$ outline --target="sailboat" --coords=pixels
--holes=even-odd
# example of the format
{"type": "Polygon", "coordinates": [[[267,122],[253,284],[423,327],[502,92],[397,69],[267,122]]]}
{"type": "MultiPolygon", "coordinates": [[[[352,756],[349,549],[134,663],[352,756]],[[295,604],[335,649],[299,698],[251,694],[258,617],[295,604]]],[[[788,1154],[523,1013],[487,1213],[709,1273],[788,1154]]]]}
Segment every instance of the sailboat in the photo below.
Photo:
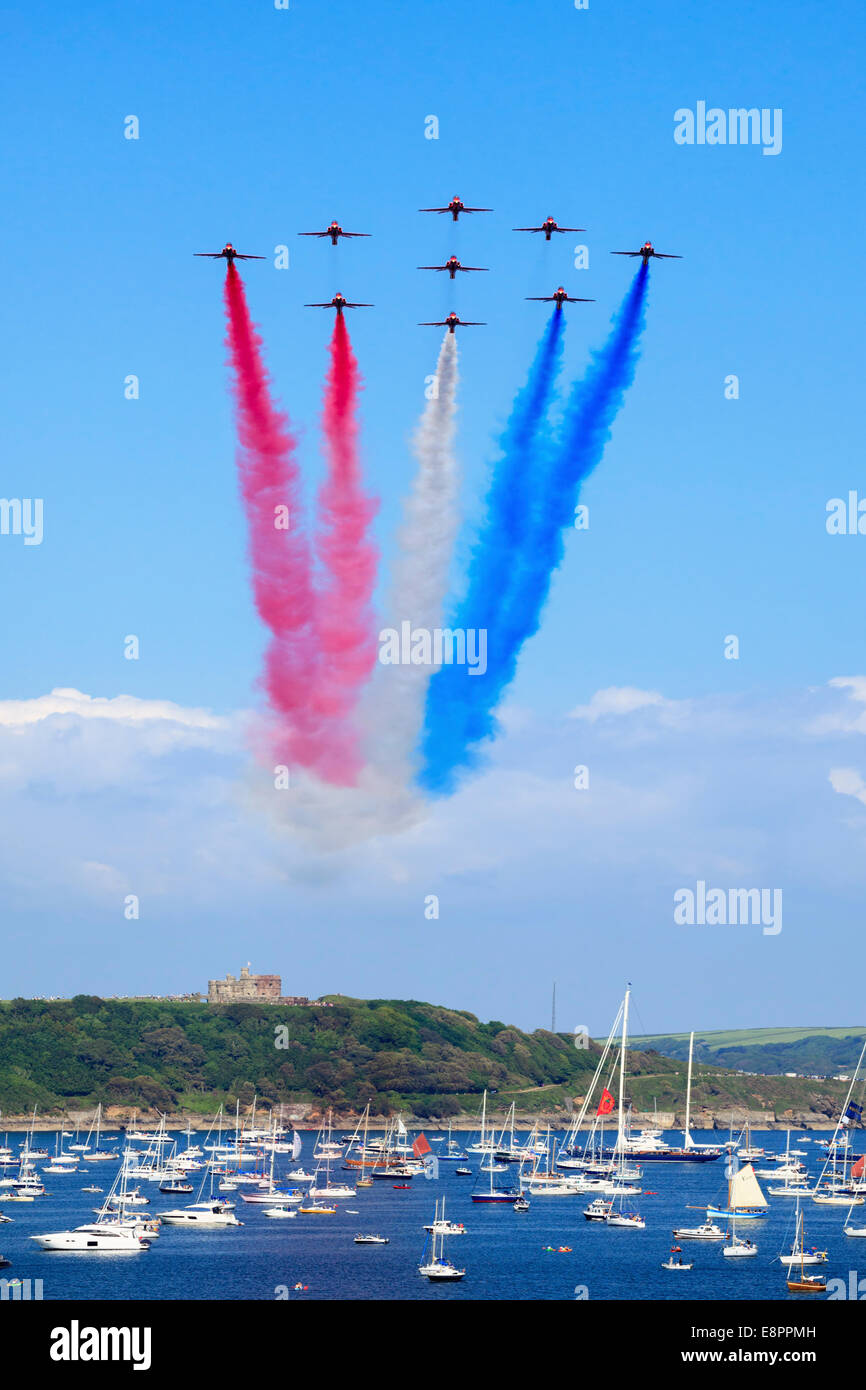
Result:
{"type": "Polygon", "coordinates": [[[466,1269],[460,1269],[447,1259],[445,1252],[446,1232],[448,1225],[445,1219],[445,1198],[441,1202],[441,1217],[440,1213],[440,1202],[436,1202],[433,1226],[427,1236],[418,1269],[420,1274],[433,1282],[451,1282],[463,1279],[466,1273],[466,1269]],[[432,1247],[428,1258],[428,1250],[432,1241],[432,1247]]]}
{"type": "Polygon", "coordinates": [[[333,1111],[329,1108],[326,1122],[321,1128],[314,1148],[313,1157],[317,1159],[330,1159],[342,1156],[343,1146],[333,1139],[333,1111]]]}
{"type": "Polygon", "coordinates": [[[781,1261],[788,1264],[787,1288],[789,1292],[802,1293],[826,1293],[826,1276],[807,1273],[804,1265],[815,1262],[805,1250],[805,1234],[803,1218],[798,1201],[796,1215],[796,1232],[791,1256],[780,1256],[781,1261]]]}
{"type": "Polygon", "coordinates": [[[276,1122],[274,1118],[273,1141],[270,1147],[270,1165],[268,1182],[266,1187],[254,1193],[241,1193],[241,1199],[244,1203],[262,1205],[269,1208],[273,1208],[283,1205],[294,1205],[300,1203],[302,1195],[298,1189],[287,1191],[276,1186],[274,1180],[274,1161],[276,1145],[276,1122]]]}
{"type": "Polygon", "coordinates": [[[497,1186],[494,1181],[495,1171],[509,1172],[506,1165],[500,1170],[495,1170],[493,1165],[489,1165],[487,1173],[489,1184],[484,1183],[479,1169],[479,1185],[470,1194],[472,1202],[479,1203],[507,1203],[512,1204],[523,1195],[521,1187],[515,1187],[509,1182],[502,1186],[497,1186]]]}
{"type": "Polygon", "coordinates": [[[470,1155],[452,1138],[452,1124],[449,1119],[447,1142],[445,1149],[440,1153],[437,1156],[439,1162],[466,1161],[470,1155]]]}
{"type": "Polygon", "coordinates": [[[625,1125],[624,1102],[624,1090],[627,1055],[627,1038],[630,992],[630,984],[625,993],[622,1014],[622,1027],[620,1051],[618,1097],[618,1136],[614,1152],[620,1164],[620,1179],[615,1186],[612,1203],[605,1217],[605,1224],[610,1227],[628,1229],[643,1230],[647,1227],[645,1222],[637,1211],[625,1211],[623,1204],[628,1189],[621,1179],[622,1169],[625,1163],[627,1139],[625,1125]]]}
{"type": "Polygon", "coordinates": [[[782,1176],[783,1186],[769,1187],[768,1191],[771,1196],[810,1196],[811,1191],[806,1179],[806,1170],[798,1159],[793,1159],[790,1147],[791,1132],[789,1127],[786,1137],[786,1147],[784,1156],[779,1155],[776,1170],[759,1170],[755,1176],[772,1178],[782,1176]]]}
{"type": "Polygon", "coordinates": [[[765,1148],[753,1146],[751,1140],[751,1129],[749,1120],[747,1118],[741,1138],[743,1142],[741,1147],[737,1148],[737,1157],[743,1162],[750,1162],[755,1159],[759,1159],[765,1156],[765,1148]]]}
{"type": "Polygon", "coordinates": [[[707,1219],[722,1217],[728,1219],[753,1220],[765,1217],[769,1210],[767,1201],[762,1191],[751,1164],[747,1164],[733,1172],[729,1180],[727,1205],[723,1207],[712,1205],[707,1207],[707,1219]]]}
{"type": "Polygon", "coordinates": [[[830,1140],[826,1142],[827,1157],[811,1198],[816,1204],[833,1205],[843,1205],[850,1208],[864,1204],[863,1183],[865,1162],[862,1156],[857,1161],[851,1152],[850,1137],[847,1128],[852,1119],[859,1119],[862,1114],[862,1107],[852,1104],[852,1099],[866,1056],[866,1041],[864,1041],[838,1120],[830,1140]],[[842,1174],[838,1173],[838,1159],[841,1152],[842,1174]],[[828,1167],[832,1170],[828,1177],[828,1167]]]}
{"type": "Polygon", "coordinates": [[[746,1237],[737,1236],[737,1219],[735,1215],[731,1217],[730,1235],[726,1235],[726,1243],[722,1251],[724,1257],[732,1258],[755,1257],[758,1252],[758,1247],[753,1241],[746,1237]]]}
{"type": "Polygon", "coordinates": [[[486,1154],[492,1152],[495,1148],[495,1141],[492,1134],[488,1135],[486,1129],[486,1117],[487,1089],[483,1093],[479,1141],[468,1146],[468,1154],[486,1154]]]}
{"type": "MultiPolygon", "coordinates": [[[[86,1146],[80,1146],[81,1151],[87,1151],[87,1161],[115,1161],[119,1156],[117,1151],[100,1149],[100,1139],[102,1112],[102,1106],[100,1102],[97,1106],[95,1121],[88,1135],[86,1146]],[[94,1148],[90,1150],[90,1140],[94,1133],[95,1129],[94,1148]]],[[[70,1145],[70,1150],[79,1146],[70,1145]]]]}
{"type": "Polygon", "coordinates": [[[75,1173],[78,1168],[78,1156],[64,1153],[62,1149],[62,1137],[58,1132],[55,1142],[55,1154],[52,1158],[50,1163],[46,1165],[43,1171],[47,1173],[75,1173]]]}
{"type": "Polygon", "coordinates": [[[365,1110],[363,1120],[364,1125],[363,1138],[363,1144],[361,1154],[361,1175],[356,1182],[356,1186],[365,1188],[373,1187],[374,1182],[373,1178],[367,1175],[365,1171],[368,1143],[368,1133],[370,1104],[368,1100],[365,1110]]]}

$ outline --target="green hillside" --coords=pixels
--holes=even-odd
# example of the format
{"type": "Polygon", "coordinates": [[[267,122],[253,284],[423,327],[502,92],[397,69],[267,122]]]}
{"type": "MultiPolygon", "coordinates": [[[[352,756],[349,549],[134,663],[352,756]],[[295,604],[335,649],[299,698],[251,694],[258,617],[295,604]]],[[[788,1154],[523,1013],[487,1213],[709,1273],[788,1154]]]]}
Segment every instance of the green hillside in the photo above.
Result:
{"type": "MultiPolygon", "coordinates": [[[[788,1072],[809,1076],[828,1076],[853,1071],[866,1037],[866,1027],[836,1028],[782,1028],[695,1032],[695,1059],[714,1062],[727,1068],[756,1072],[767,1075],[783,1075],[788,1072]]],[[[637,1037],[633,1040],[636,1046],[655,1048],[664,1055],[679,1059],[688,1058],[689,1033],[637,1037]]]]}
{"type": "Polygon", "coordinates": [[[14,1000],[0,1003],[0,1109],[19,1114],[37,1104],[43,1113],[97,1102],[142,1108],[212,1110],[219,1101],[249,1103],[255,1094],[269,1102],[317,1102],[344,1109],[361,1109],[369,1099],[374,1115],[410,1107],[417,1115],[457,1116],[484,1091],[520,1090],[551,1086],[579,1087],[595,1066],[590,1053],[576,1050],[571,1039],[540,1030],[530,1035],[497,1021],[482,1023],[472,1015],[414,1001],[356,1000],[333,996],[334,1007],[287,1007],[240,1004],[222,1006],[162,1001],[106,1001],[89,995],[66,1001],[14,1000]]]}
{"type": "MultiPolygon", "coordinates": [[[[290,1007],[238,1004],[215,1007],[193,1002],[114,1000],[78,995],[69,1001],[16,1000],[0,1002],[0,1107],[5,1115],[23,1115],[37,1105],[42,1115],[89,1109],[100,1101],[116,1115],[133,1110],[208,1115],[220,1104],[248,1106],[256,1095],[264,1104],[308,1104],[314,1112],[333,1106],[338,1115],[358,1114],[369,1100],[374,1117],[401,1111],[426,1119],[474,1116],[485,1088],[500,1113],[515,1099],[520,1115],[560,1114],[587,1091],[599,1050],[577,1050],[573,1037],[539,1030],[529,1034],[496,1020],[484,1023],[471,1014],[417,1001],[361,1000],[331,995],[331,1006],[290,1007]]],[[[823,1116],[836,1113],[845,1085],[772,1076],[742,1076],[723,1068],[713,1053],[694,1066],[694,1107],[727,1123],[731,1109],[823,1116]]],[[[686,1081],[683,1061],[646,1046],[631,1046],[629,1051],[627,1097],[637,1110],[683,1111],[686,1081]]],[[[681,1051],[682,1038],[664,1040],[681,1051]]]]}

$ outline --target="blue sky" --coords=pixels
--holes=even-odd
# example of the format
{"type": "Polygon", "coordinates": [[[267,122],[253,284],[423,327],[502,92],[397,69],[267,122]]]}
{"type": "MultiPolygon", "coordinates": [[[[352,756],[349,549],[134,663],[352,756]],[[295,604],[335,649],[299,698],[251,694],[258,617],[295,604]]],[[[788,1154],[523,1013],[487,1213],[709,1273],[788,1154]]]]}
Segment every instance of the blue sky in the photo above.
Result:
{"type": "Polygon", "coordinates": [[[190,988],[245,961],[283,974],[287,989],[430,998],[530,1026],[547,1022],[551,979],[558,978],[560,1024],[602,1028],[630,974],[648,1029],[856,1020],[864,838],[859,690],[827,683],[866,671],[858,609],[865,539],[826,535],[826,500],[866,486],[861,456],[860,151],[854,104],[866,23],[860,6],[754,3],[745,9],[636,3],[420,5],[213,2],[42,13],[13,2],[0,22],[4,51],[15,55],[0,96],[4,153],[5,347],[2,378],[3,496],[45,499],[44,544],[0,536],[4,655],[0,701],[34,702],[56,687],[212,712],[215,725],[148,705],[103,719],[15,704],[0,732],[4,994],[190,988]],[[543,327],[544,307],[523,302],[560,284],[598,301],[569,311],[566,379],[577,376],[629,283],[630,264],[607,253],[649,239],[685,258],[653,267],[643,360],[604,461],[585,488],[591,530],[571,538],[540,635],[526,648],[491,768],[408,830],[336,853],[269,826],[247,796],[242,712],[251,706],[263,639],[249,600],[226,385],[218,267],[191,257],[226,241],[265,255],[288,243],[290,270],[252,262],[244,276],[278,390],[298,430],[311,493],[321,470],[317,425],[329,316],[300,306],[338,290],[376,304],[350,321],[364,377],[365,473],[379,496],[383,578],[412,465],[408,445],[440,338],[415,322],[455,309],[490,325],[461,336],[460,448],[468,542],[495,439],[543,327]],[[668,910],[675,887],[713,876],[727,884],[785,886],[787,923],[779,938],[678,936],[668,910]],[[674,111],[697,104],[783,108],[783,152],[674,144],[674,111]],[[658,693],[667,704],[574,717],[611,687],[658,693]],[[456,284],[414,268],[452,252],[491,271],[456,284]],[[338,249],[294,235],[335,218],[373,237],[338,249]],[[455,194],[495,210],[459,224],[415,212],[455,194]],[[509,229],[550,215],[588,231],[547,244],[509,229]],[[418,902],[441,889],[441,919],[425,923],[418,902]],[[139,891],[142,920],[125,923],[118,900],[139,891]],[[592,792],[571,789],[574,763],[590,763],[592,792]],[[141,660],[123,660],[125,634],[140,636],[141,660]],[[574,243],[590,246],[589,269],[572,269],[574,243]],[[740,636],[740,660],[723,660],[726,634],[740,636]],[[126,374],[140,376],[140,400],[123,399],[126,374]],[[140,140],[122,138],[126,115],[140,117],[140,140]],[[724,399],[727,374],[739,375],[740,400],[724,399]],[[427,115],[439,117],[439,140],[423,138],[427,115]]]}

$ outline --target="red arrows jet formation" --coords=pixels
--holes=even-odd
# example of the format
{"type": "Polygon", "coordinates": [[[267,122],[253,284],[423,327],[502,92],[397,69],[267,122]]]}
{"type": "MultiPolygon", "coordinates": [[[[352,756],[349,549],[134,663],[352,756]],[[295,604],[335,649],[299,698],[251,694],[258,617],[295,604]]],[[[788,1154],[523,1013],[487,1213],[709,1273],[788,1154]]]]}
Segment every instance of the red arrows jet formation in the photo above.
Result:
{"type": "Polygon", "coordinates": [[[455,280],[457,271],[466,272],[485,271],[489,269],[485,267],[463,266],[456,256],[453,255],[448,258],[444,265],[436,265],[420,266],[416,268],[438,271],[448,271],[450,279],[455,280]]]}
{"type": "Polygon", "coordinates": [[[297,235],[321,238],[330,237],[332,245],[337,246],[339,237],[346,238],[368,237],[372,234],[349,232],[344,231],[335,218],[324,231],[302,232],[297,235]]]}
{"type": "Polygon", "coordinates": [[[446,207],[434,207],[419,209],[422,212],[431,212],[440,214],[451,213],[453,220],[457,223],[460,213],[470,214],[478,212],[493,211],[489,208],[473,207],[466,206],[456,194],[446,207]]]}
{"type": "Polygon", "coordinates": [[[546,241],[551,241],[552,233],[563,233],[582,232],[586,230],[585,228],[568,227],[560,227],[552,216],[548,216],[540,226],[520,227],[511,229],[519,232],[544,233],[546,241]]]}
{"type": "Polygon", "coordinates": [[[234,248],[231,243],[226,243],[221,252],[211,253],[193,253],[197,256],[213,258],[224,258],[230,264],[237,259],[245,260],[250,259],[266,259],[266,257],[239,253],[234,248]]]}
{"type": "MultiPolygon", "coordinates": [[[[516,227],[514,231],[538,234],[543,233],[546,241],[550,242],[554,233],[582,233],[586,228],[560,226],[551,215],[538,226],[516,227]]],[[[352,239],[367,236],[371,234],[344,231],[335,218],[324,230],[297,233],[305,237],[329,238],[333,246],[337,246],[340,238],[352,239]]],[[[460,214],[493,211],[489,208],[467,206],[456,194],[446,206],[425,208],[418,211],[444,214],[450,213],[454,222],[458,221],[460,214]]],[[[447,272],[453,282],[458,272],[486,272],[488,267],[463,265],[456,255],[450,255],[443,265],[419,265],[418,269],[447,272]]],[[[643,265],[647,266],[650,259],[683,259],[679,254],[657,252],[648,240],[637,250],[615,251],[610,254],[642,258],[643,265]]],[[[550,296],[526,296],[530,302],[553,302],[559,311],[565,303],[594,303],[594,299],[570,296],[563,286],[559,286],[550,296]]],[[[225,260],[229,266],[236,260],[267,259],[267,257],[238,252],[231,243],[226,243],[220,252],[193,253],[197,256],[225,260]]],[[[348,301],[342,293],[338,292],[329,301],[309,303],[304,307],[333,308],[339,316],[347,309],[376,306],[369,303],[348,301]]],[[[483,321],[462,320],[453,310],[444,320],[426,321],[419,326],[446,327],[450,334],[454,334],[457,326],[487,326],[483,321]]]]}
{"type": "Polygon", "coordinates": [[[375,307],[371,304],[350,302],[341,293],[337,292],[330,301],[322,303],[306,303],[304,307],[313,307],[332,308],[336,309],[338,315],[342,315],[344,309],[353,309],[359,307],[375,307]]]}
{"type": "Polygon", "coordinates": [[[450,333],[454,334],[456,326],[487,326],[482,322],[461,320],[456,313],[452,312],[447,316],[445,320],[420,323],[418,326],[444,326],[448,327],[450,333]]]}
{"type": "Polygon", "coordinates": [[[670,253],[660,253],[654,250],[651,242],[647,241],[641,248],[635,251],[615,251],[610,253],[633,257],[641,256],[643,260],[643,264],[647,266],[649,258],[672,258],[681,259],[683,256],[670,253]]]}
{"type": "Polygon", "coordinates": [[[597,302],[593,299],[570,297],[561,285],[551,296],[525,297],[534,302],[555,302],[560,309],[565,302],[597,302]]]}

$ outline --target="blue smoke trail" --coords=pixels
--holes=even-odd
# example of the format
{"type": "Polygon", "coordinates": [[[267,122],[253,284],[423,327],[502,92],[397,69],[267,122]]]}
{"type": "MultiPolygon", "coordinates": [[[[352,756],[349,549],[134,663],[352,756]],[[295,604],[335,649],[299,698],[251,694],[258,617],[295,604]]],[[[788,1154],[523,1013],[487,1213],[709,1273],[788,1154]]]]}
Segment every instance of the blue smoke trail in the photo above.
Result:
{"type": "Polygon", "coordinates": [[[502,558],[499,529],[508,523],[493,511],[494,488],[490,495],[488,519],[472,564],[481,580],[487,572],[482,551],[485,543],[495,546],[495,563],[489,572],[501,588],[477,603],[472,584],[453,626],[488,628],[487,672],[470,676],[466,667],[445,666],[430,681],[423,744],[424,766],[419,780],[426,789],[439,793],[453,790],[459,770],[473,766],[478,760],[477,745],[498,732],[494,711],[515,673],[521,647],[538,629],[553,575],[562,559],[564,529],[572,524],[580,484],[600,462],[616,416],[634,376],[645,315],[648,269],[642,264],[613,323],[613,329],[604,347],[594,353],[584,378],[572,388],[565,410],[560,435],[554,446],[537,424],[522,458],[517,517],[508,509],[510,550],[502,558]]]}
{"type": "MultiPolygon", "coordinates": [[[[449,625],[453,629],[475,628],[493,632],[501,625],[518,553],[523,542],[527,516],[532,506],[534,459],[540,439],[547,436],[546,417],[562,355],[565,321],[561,306],[556,305],[539,344],[525,384],[518,394],[500,442],[500,456],[495,464],[486,501],[486,516],[472,550],[465,593],[449,625]]],[[[467,667],[446,665],[433,675],[428,688],[426,718],[422,746],[427,767],[421,782],[432,787],[429,777],[434,762],[433,749],[444,771],[460,762],[472,737],[472,714],[468,702],[476,693],[467,691],[467,667]]],[[[471,684],[489,684],[494,677],[490,665],[486,674],[469,678],[471,684]]]]}

